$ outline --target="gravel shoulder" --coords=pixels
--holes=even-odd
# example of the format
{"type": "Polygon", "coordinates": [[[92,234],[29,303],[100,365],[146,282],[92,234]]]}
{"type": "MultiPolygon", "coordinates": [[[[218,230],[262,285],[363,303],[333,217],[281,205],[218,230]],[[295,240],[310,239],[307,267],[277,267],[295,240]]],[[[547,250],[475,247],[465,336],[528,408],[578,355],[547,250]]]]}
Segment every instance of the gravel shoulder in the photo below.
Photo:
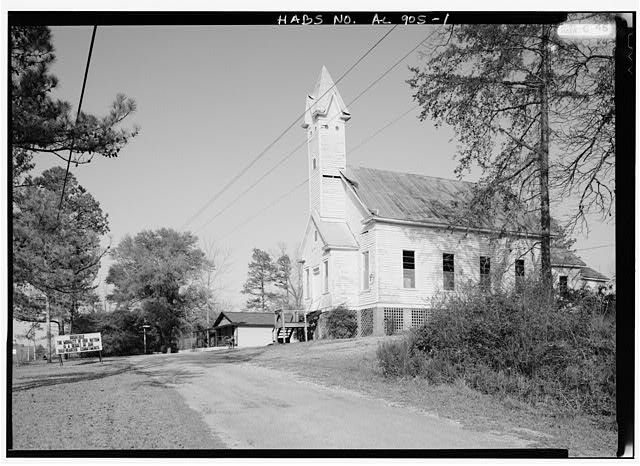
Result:
{"type": "Polygon", "coordinates": [[[136,371],[134,358],[104,359],[104,364],[92,359],[68,361],[64,365],[40,363],[22,366],[13,372],[12,407],[13,450],[57,450],[180,449],[225,448],[224,443],[210,431],[199,414],[190,409],[178,393],[162,383],[136,371]]]}

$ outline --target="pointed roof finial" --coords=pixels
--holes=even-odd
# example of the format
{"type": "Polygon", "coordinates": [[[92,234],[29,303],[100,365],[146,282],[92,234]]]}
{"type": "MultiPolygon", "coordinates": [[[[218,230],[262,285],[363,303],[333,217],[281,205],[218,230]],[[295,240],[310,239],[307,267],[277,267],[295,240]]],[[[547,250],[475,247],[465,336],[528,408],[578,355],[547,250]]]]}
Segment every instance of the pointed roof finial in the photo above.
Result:
{"type": "Polygon", "coordinates": [[[323,65],[312,94],[307,97],[306,109],[303,128],[308,127],[315,115],[319,115],[326,116],[330,106],[332,99],[334,99],[341,113],[340,117],[346,121],[350,118],[350,113],[345,104],[333,80],[326,67],[323,65]]]}

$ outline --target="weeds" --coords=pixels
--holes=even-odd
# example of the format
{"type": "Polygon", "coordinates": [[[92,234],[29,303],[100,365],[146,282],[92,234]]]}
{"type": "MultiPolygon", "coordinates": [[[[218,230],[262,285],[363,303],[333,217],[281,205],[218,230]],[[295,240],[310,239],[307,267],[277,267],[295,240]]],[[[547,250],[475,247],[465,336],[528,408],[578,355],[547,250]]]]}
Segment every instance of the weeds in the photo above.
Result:
{"type": "Polygon", "coordinates": [[[542,295],[539,283],[531,282],[520,292],[505,290],[488,293],[478,288],[472,288],[437,302],[431,320],[422,327],[411,332],[402,339],[381,343],[377,350],[377,359],[383,374],[388,377],[421,376],[434,383],[454,383],[461,380],[470,387],[484,393],[502,397],[508,396],[535,405],[542,404],[560,409],[600,416],[613,416],[615,412],[615,318],[604,313],[598,300],[588,293],[575,293],[547,304],[538,298],[542,295]]]}

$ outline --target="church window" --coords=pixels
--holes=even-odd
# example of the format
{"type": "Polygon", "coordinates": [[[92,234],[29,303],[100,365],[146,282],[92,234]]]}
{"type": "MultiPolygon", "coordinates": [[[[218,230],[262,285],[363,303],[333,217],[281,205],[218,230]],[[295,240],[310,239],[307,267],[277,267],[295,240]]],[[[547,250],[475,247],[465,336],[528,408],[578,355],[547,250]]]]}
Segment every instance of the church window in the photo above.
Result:
{"type": "Polygon", "coordinates": [[[369,290],[369,251],[366,251],[362,253],[362,268],[363,272],[362,279],[362,290],[369,290]]]}
{"type": "Polygon", "coordinates": [[[314,230],[314,241],[317,241],[318,237],[318,231],[316,230],[314,230]]]}
{"type": "Polygon", "coordinates": [[[568,277],[566,276],[559,276],[559,291],[565,293],[563,292],[567,292],[568,286],[568,277]]]}
{"type": "Polygon", "coordinates": [[[327,259],[323,263],[323,291],[324,293],[328,293],[329,289],[329,264],[327,259]]]}
{"type": "Polygon", "coordinates": [[[491,286],[490,263],[490,258],[485,256],[480,256],[480,286],[485,289],[489,289],[491,286]]]}
{"type": "Polygon", "coordinates": [[[402,251],[403,267],[403,284],[404,288],[415,288],[415,251],[405,250],[402,251]]]}
{"type": "Polygon", "coordinates": [[[316,158],[313,158],[312,163],[313,170],[315,170],[317,167],[317,162],[316,158]]]}
{"type": "Polygon", "coordinates": [[[454,254],[443,253],[443,286],[444,290],[455,290],[455,277],[454,254]]]}
{"type": "Polygon", "coordinates": [[[306,268],[305,271],[305,286],[306,296],[308,299],[311,298],[310,287],[310,277],[309,268],[306,268]]]}
{"type": "Polygon", "coordinates": [[[336,132],[337,131],[339,131],[339,127],[337,124],[335,127],[336,132]]]}
{"type": "Polygon", "coordinates": [[[519,259],[515,261],[515,270],[516,290],[522,291],[524,284],[525,272],[524,263],[524,259],[519,259]]]}

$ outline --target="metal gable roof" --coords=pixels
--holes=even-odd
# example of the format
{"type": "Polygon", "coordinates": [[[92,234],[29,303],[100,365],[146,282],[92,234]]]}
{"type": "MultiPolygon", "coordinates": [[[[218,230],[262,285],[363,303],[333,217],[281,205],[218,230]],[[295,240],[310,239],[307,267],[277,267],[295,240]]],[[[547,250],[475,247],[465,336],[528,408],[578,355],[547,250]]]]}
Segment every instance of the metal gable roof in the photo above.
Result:
{"type": "Polygon", "coordinates": [[[273,327],[274,323],[274,314],[270,312],[221,312],[214,324],[214,327],[219,326],[223,318],[226,318],[232,325],[241,325],[264,326],[273,327]]]}
{"type": "Polygon", "coordinates": [[[584,267],[587,265],[583,261],[570,251],[565,248],[551,247],[551,265],[554,266],[572,268],[584,267]]]}
{"type": "MultiPolygon", "coordinates": [[[[464,209],[465,205],[472,197],[475,183],[427,176],[361,167],[347,166],[346,170],[342,171],[343,176],[349,181],[360,200],[376,217],[406,221],[454,225],[463,223],[467,220],[464,209]]],[[[520,219],[532,234],[538,231],[537,224],[532,216],[527,216],[520,219]]],[[[495,223],[488,219],[478,224],[464,226],[476,228],[495,228],[495,223]]],[[[501,220],[509,220],[504,215],[501,220]]]]}
{"type": "Polygon", "coordinates": [[[319,232],[322,239],[327,247],[334,248],[341,248],[358,249],[358,244],[350,229],[345,222],[335,222],[325,221],[319,218],[314,211],[312,215],[312,220],[319,232]]]}
{"type": "Polygon", "coordinates": [[[582,267],[580,274],[582,279],[585,280],[601,281],[604,282],[609,281],[608,277],[593,269],[589,267],[582,267]]]}

